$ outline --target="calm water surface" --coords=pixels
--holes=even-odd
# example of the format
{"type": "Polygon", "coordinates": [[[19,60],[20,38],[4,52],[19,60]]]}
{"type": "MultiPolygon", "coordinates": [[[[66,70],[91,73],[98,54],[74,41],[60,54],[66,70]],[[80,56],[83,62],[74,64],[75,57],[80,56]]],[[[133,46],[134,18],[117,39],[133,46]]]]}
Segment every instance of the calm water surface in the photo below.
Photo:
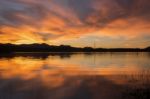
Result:
{"type": "Polygon", "coordinates": [[[69,53],[71,54],[63,53],[17,53],[19,54],[7,55],[0,55],[0,99],[149,99],[150,89],[150,53],[69,53]]]}

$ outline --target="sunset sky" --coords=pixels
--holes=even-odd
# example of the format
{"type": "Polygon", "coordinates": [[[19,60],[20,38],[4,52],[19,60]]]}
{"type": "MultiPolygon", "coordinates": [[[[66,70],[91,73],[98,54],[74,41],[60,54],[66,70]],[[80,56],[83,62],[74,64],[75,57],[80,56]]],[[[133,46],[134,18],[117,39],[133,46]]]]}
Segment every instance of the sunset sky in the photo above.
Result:
{"type": "Polygon", "coordinates": [[[94,41],[97,47],[104,47],[108,48],[121,47],[137,47],[142,48],[150,46],[150,0],[0,0],[0,43],[26,44],[37,43],[46,43],[52,45],[61,45],[61,44],[74,46],[79,47],[89,46],[93,47],[94,41]]]}

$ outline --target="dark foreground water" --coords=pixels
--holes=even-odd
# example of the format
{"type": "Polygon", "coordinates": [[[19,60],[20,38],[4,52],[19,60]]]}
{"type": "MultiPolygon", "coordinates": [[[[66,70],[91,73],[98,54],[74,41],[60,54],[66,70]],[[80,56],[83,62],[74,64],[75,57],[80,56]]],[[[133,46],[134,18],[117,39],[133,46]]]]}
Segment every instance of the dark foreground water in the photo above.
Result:
{"type": "Polygon", "coordinates": [[[150,99],[150,53],[69,53],[71,54],[63,53],[17,53],[19,54],[7,55],[0,55],[0,99],[150,99]]]}

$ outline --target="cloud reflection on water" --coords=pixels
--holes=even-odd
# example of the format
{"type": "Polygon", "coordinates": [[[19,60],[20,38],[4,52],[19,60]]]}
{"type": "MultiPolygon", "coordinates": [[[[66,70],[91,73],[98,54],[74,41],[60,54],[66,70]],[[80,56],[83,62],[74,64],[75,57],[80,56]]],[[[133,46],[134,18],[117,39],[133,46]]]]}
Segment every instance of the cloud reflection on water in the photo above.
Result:
{"type": "MultiPolygon", "coordinates": [[[[19,56],[11,58],[0,58],[0,91],[1,95],[0,99],[47,99],[51,98],[56,99],[71,99],[99,99],[100,96],[104,99],[116,99],[114,98],[122,99],[120,94],[126,89],[126,86],[133,84],[139,87],[143,86],[143,83],[148,83],[149,79],[149,56],[145,53],[123,53],[125,54],[117,53],[111,53],[113,54],[108,53],[86,54],[79,53],[77,54],[73,54],[68,57],[61,57],[57,54],[58,55],[49,55],[46,59],[31,57],[25,57],[19,56]],[[143,79],[142,84],[140,83],[143,79]],[[137,75],[135,77],[132,75],[137,75]],[[129,82],[131,80],[134,82],[129,82]]],[[[130,96],[127,98],[130,99],[130,96]]]]}

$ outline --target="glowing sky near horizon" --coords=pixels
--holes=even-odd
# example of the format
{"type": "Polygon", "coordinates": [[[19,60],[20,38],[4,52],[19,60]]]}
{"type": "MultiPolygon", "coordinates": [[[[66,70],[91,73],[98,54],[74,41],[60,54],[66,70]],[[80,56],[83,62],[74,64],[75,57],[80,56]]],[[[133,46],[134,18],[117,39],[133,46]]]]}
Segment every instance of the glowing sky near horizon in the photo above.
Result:
{"type": "Polygon", "coordinates": [[[146,47],[150,45],[150,0],[0,0],[0,43],[26,44],[35,43],[45,43],[53,45],[58,45],[63,44],[82,47],[87,46],[93,46],[93,42],[95,42],[97,47],[146,47]]]}

